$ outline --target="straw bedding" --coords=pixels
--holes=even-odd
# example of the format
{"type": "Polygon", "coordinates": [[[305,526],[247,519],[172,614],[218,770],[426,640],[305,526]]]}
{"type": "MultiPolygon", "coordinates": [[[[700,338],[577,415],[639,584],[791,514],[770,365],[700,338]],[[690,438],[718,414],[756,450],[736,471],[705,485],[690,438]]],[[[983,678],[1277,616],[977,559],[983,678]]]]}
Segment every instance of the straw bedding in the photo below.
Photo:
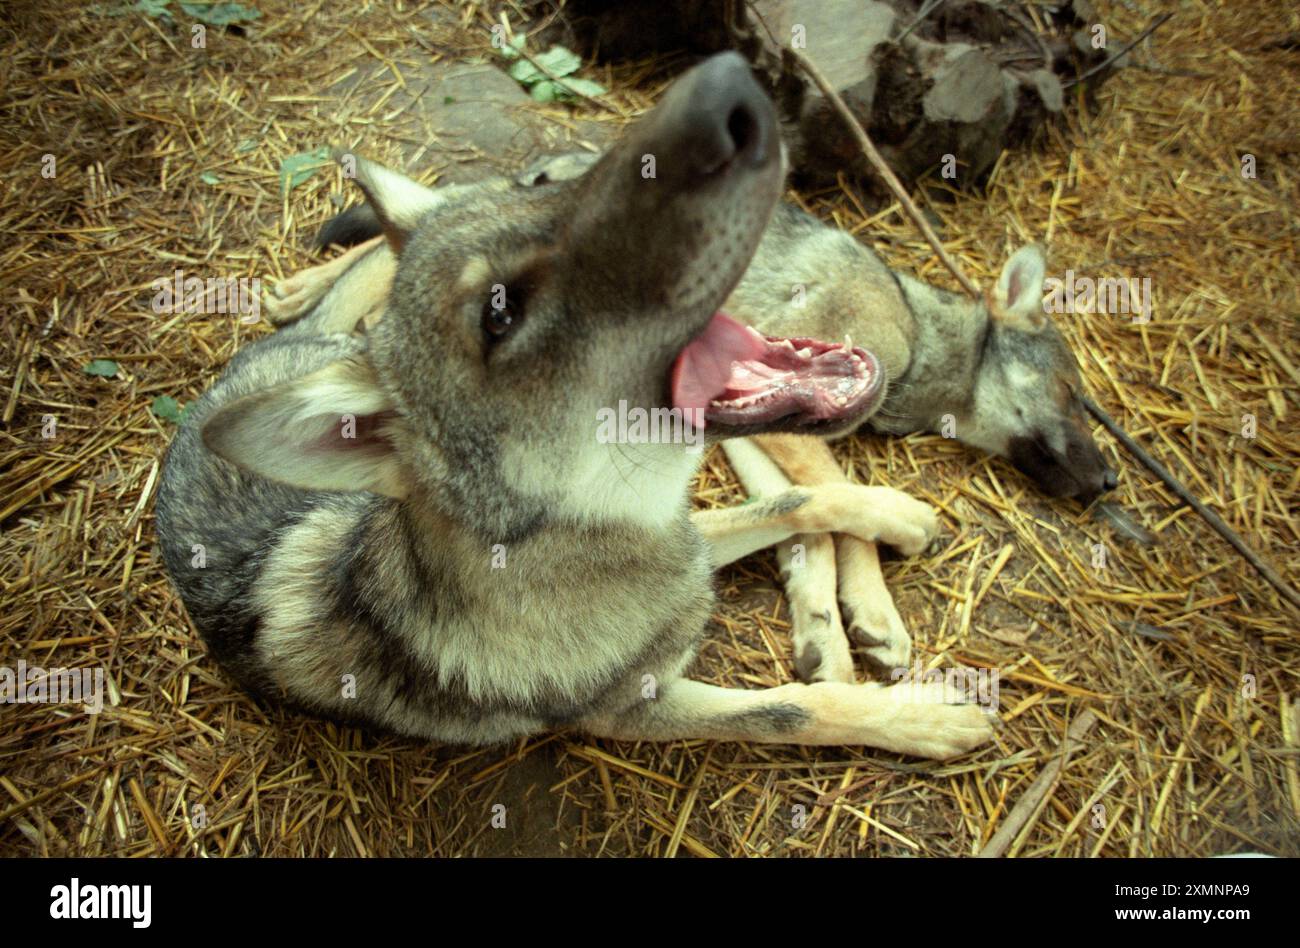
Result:
{"type": "MultiPolygon", "coordinates": [[[[486,5],[294,4],[265,0],[243,36],[209,28],[206,51],[193,50],[186,16],[172,24],[114,3],[7,3],[0,60],[3,322],[0,373],[0,663],[104,669],[109,698],[98,716],[58,703],[0,706],[0,853],[155,855],[633,854],[638,855],[954,855],[978,853],[1002,830],[997,850],[1016,855],[1199,855],[1246,850],[1300,856],[1297,613],[1194,514],[1100,434],[1122,481],[1114,499],[1158,538],[1142,547],[1075,505],[1043,500],[1015,470],[938,437],[850,439],[835,450],[858,479],[903,488],[941,507],[949,542],[937,556],[888,561],[886,576],[927,666],[999,669],[1004,726],[995,745],[951,764],[848,749],[682,743],[630,745],[562,734],[492,750],[438,748],[259,710],[206,657],[154,553],[152,498],[172,424],[150,410],[158,395],[190,402],[241,344],[267,330],[229,315],[155,315],[149,283],[181,267],[191,274],[277,278],[311,263],[309,237],[337,208],[346,185],[332,169],[281,195],[281,159],[333,142],[359,143],[369,155],[451,177],[466,162],[505,169],[512,158],[443,140],[406,84],[427,67],[485,57],[486,5]],[[1013,822],[1012,810],[1059,756],[1067,728],[1089,709],[1096,717],[1059,773],[1013,822]],[[85,374],[93,359],[116,361],[116,378],[85,374]],[[55,177],[41,176],[43,154],[57,156],[55,177]],[[1106,546],[1106,568],[1094,567],[1094,544],[1106,546]]],[[[1296,417],[1300,411],[1296,191],[1300,13],[1269,0],[1222,4],[1188,0],[1102,91],[1096,111],[1077,109],[1026,151],[1004,155],[985,194],[927,203],[948,249],[986,286],[1013,247],[1036,239],[1050,246],[1049,273],[1150,278],[1155,310],[1145,326],[1107,314],[1059,316],[1095,399],[1294,584],[1300,583],[1296,417]],[[1256,156],[1256,178],[1241,176],[1244,153],[1256,156]]],[[[696,674],[716,682],[758,688],[792,679],[786,609],[769,552],[722,572],[718,613],[696,674]]],[[[820,215],[875,245],[893,264],[954,285],[895,207],[865,208],[847,187],[799,197],[820,215]]],[[[583,128],[610,132],[648,106],[679,62],[589,70],[611,88],[609,108],[535,106],[559,144],[583,128]]],[[[724,505],[742,497],[721,455],[711,454],[697,481],[697,504],[724,505]]],[[[1105,22],[1131,37],[1159,7],[1111,3],[1105,22]]]]}

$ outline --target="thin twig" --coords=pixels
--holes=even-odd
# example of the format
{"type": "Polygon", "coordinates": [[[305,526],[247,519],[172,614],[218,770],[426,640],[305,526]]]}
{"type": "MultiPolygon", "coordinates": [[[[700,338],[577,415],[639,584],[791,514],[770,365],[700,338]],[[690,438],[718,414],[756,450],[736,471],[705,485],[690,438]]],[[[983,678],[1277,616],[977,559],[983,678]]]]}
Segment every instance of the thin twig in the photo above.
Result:
{"type": "Polygon", "coordinates": [[[1068,728],[1058,756],[1048,764],[1020,799],[999,828],[978,855],[981,858],[996,858],[1003,855],[1024,827],[1038,811],[1055,785],[1062,770],[1076,749],[1082,744],[1082,740],[1097,722],[1095,714],[1090,710],[1085,709],[1068,728]]]}
{"type": "Polygon", "coordinates": [[[929,0],[918,13],[912,23],[903,30],[892,42],[899,43],[912,32],[935,10],[946,0],[929,0]]]}
{"type": "Polygon", "coordinates": [[[845,121],[871,164],[897,198],[908,216],[919,229],[944,264],[971,295],[977,299],[982,295],[980,289],[963,271],[942,245],[937,236],[872,142],[859,122],[815,65],[798,51],[787,48],[786,52],[809,76],[845,121]]]}
{"type": "Polygon", "coordinates": [[[1063,84],[1063,89],[1068,89],[1086,80],[1097,73],[1103,70],[1128,52],[1151,34],[1166,21],[1172,17],[1173,13],[1164,13],[1157,17],[1134,39],[1101,63],[1087,71],[1080,76],[1063,84]]]}
{"type": "Polygon", "coordinates": [[[560,86],[570,93],[598,106],[615,115],[622,116],[618,109],[608,103],[573,88],[566,84],[563,77],[558,76],[544,66],[525,49],[522,43],[518,46],[509,47],[532,65],[548,79],[560,86]]]}
{"type": "Polygon", "coordinates": [[[1109,416],[1086,396],[1082,396],[1083,403],[1089,412],[1133,455],[1181,499],[1192,507],[1201,517],[1233,546],[1248,562],[1292,604],[1300,609],[1300,595],[1288,583],[1242,540],[1240,536],[1212,510],[1198,500],[1189,490],[1148,453],[1109,416]]]}

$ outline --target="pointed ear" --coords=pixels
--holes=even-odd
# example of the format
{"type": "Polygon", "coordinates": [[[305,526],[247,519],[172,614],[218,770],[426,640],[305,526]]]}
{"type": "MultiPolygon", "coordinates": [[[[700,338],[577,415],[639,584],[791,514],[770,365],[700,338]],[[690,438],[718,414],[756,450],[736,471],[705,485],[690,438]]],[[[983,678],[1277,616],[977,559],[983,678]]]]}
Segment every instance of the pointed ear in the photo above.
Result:
{"type": "Polygon", "coordinates": [[[399,173],[349,152],[336,152],[336,159],[361,188],[379,220],[385,235],[395,252],[400,252],[410,234],[427,213],[443,203],[443,195],[399,173]]]}
{"type": "Polygon", "coordinates": [[[991,315],[1009,328],[1027,332],[1035,332],[1047,325],[1042,303],[1045,272],[1045,260],[1042,250],[1037,245],[1029,245],[1016,252],[1004,266],[996,285],[990,293],[988,303],[991,315]]]}
{"type": "Polygon", "coordinates": [[[378,386],[367,361],[349,356],[306,376],[238,399],[220,408],[203,426],[202,437],[208,448],[225,460],[265,477],[308,490],[366,490],[400,499],[406,496],[408,485],[394,447],[394,438],[401,431],[402,421],[391,400],[378,386]]]}

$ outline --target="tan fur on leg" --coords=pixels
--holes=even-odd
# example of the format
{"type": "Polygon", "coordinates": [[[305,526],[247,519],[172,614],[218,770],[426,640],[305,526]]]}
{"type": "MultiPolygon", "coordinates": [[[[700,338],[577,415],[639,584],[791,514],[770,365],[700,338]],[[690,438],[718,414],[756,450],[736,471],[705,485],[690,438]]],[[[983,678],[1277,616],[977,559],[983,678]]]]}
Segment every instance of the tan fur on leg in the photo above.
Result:
{"type": "Polygon", "coordinates": [[[277,327],[286,325],[300,318],[317,305],[340,277],[361,258],[382,241],[383,237],[377,237],[356,246],[329,262],[305,269],[282,281],[272,288],[263,303],[268,320],[277,327]]]}
{"type": "Polygon", "coordinates": [[[712,566],[719,567],[768,546],[773,546],[801,533],[844,532],[867,542],[883,541],[908,556],[922,552],[938,534],[938,516],[934,508],[892,488],[845,484],[825,484],[791,489],[744,506],[691,512],[691,522],[710,546],[712,566]]]}
{"type": "Polygon", "coordinates": [[[844,629],[836,596],[836,572],[834,543],[830,534],[798,534],[776,548],[789,606],[796,675],[803,681],[835,681],[852,683],[855,679],[850,645],[844,629]]]}
{"type": "MultiPolygon", "coordinates": [[[[911,639],[885,583],[876,546],[850,536],[836,536],[838,597],[842,617],[851,637],[866,647],[867,657],[880,672],[906,666],[911,654],[911,639]]],[[[785,434],[760,436],[752,439],[785,473],[793,483],[807,485],[849,482],[826,443],[819,438],[785,434]]]]}
{"type": "MultiPolygon", "coordinates": [[[[834,544],[829,535],[808,533],[798,535],[777,545],[777,556],[789,608],[796,675],[803,681],[831,681],[854,682],[851,648],[842,624],[836,594],[836,569],[834,544]]],[[[751,497],[774,496],[792,486],[773,461],[754,445],[743,440],[731,440],[723,445],[733,469],[751,497]]]]}
{"type": "Polygon", "coordinates": [[[876,546],[853,537],[840,535],[834,538],[837,556],[838,600],[843,621],[851,638],[866,647],[865,655],[878,671],[886,675],[894,669],[906,667],[911,655],[911,638],[885,583],[876,546]]]}
{"type": "Polygon", "coordinates": [[[620,711],[581,721],[579,727],[595,736],[629,740],[713,739],[813,745],[871,746],[916,756],[943,759],[959,755],[993,739],[993,718],[977,704],[966,703],[941,682],[891,686],[829,682],[787,685],[756,691],[724,688],[686,679],[662,682],[653,695],[620,711]]]}

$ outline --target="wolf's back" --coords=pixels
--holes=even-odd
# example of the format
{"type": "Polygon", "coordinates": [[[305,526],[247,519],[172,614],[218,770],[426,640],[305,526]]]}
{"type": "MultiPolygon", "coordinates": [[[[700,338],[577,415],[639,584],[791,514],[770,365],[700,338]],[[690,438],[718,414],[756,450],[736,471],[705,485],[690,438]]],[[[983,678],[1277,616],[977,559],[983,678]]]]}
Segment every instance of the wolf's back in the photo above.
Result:
{"type": "Polygon", "coordinates": [[[214,386],[190,406],[165,457],[156,506],[156,524],[163,561],[193,621],[217,660],[248,689],[265,695],[270,682],[252,652],[259,618],[251,595],[262,566],[282,534],[309,512],[335,495],[279,484],[238,468],[214,454],[203,442],[201,428],[214,411],[234,399],[311,371],[365,344],[345,337],[287,337],[276,334],[240,350],[214,386]]]}

